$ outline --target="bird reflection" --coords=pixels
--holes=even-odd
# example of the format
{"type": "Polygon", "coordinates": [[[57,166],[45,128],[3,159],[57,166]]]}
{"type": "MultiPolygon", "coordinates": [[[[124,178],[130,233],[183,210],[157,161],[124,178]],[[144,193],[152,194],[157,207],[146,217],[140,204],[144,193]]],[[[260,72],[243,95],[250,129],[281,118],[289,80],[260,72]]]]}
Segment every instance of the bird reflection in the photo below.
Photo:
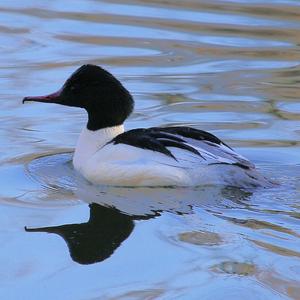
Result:
{"type": "MultiPolygon", "coordinates": [[[[89,204],[90,212],[89,222],[77,224],[69,224],[57,226],[34,228],[24,228],[28,232],[44,232],[57,234],[63,238],[66,242],[73,260],[78,263],[83,264],[91,264],[102,261],[110,257],[116,249],[120,246],[123,241],[127,239],[134,229],[134,219],[138,219],[123,213],[114,208],[107,207],[95,203],[89,204]]],[[[143,219],[147,218],[145,215],[143,219]]]]}
{"type": "Polygon", "coordinates": [[[89,203],[90,215],[88,222],[76,224],[68,224],[57,226],[34,228],[24,228],[28,232],[44,232],[57,234],[63,238],[67,244],[72,259],[76,262],[82,264],[91,264],[103,261],[111,256],[114,252],[130,235],[133,231],[135,225],[134,220],[145,220],[159,216],[164,212],[170,212],[179,215],[187,215],[192,213],[195,206],[200,207],[220,218],[224,217],[224,208],[229,209],[236,207],[248,207],[248,201],[253,193],[245,191],[226,187],[206,187],[199,189],[144,189],[135,191],[135,193],[129,189],[110,189],[108,193],[102,194],[92,190],[83,190],[82,195],[77,191],[79,197],[89,203]]]}

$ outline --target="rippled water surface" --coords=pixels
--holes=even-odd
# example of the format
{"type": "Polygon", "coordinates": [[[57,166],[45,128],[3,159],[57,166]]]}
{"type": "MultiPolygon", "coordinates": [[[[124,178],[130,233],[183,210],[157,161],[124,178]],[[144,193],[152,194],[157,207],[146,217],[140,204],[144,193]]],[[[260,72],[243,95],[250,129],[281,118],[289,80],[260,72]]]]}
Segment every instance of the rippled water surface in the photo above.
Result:
{"type": "Polygon", "coordinates": [[[92,1],[1,1],[0,6],[0,77],[1,81],[0,170],[1,185],[0,194],[0,299],[293,299],[300,299],[300,66],[300,2],[296,0],[207,0],[167,1],[158,0],[92,1]],[[84,63],[103,65],[119,78],[135,97],[137,108],[126,124],[127,128],[161,125],[188,125],[211,131],[256,163],[263,173],[279,182],[279,186],[274,189],[247,191],[226,187],[211,187],[164,189],[95,187],[82,180],[73,170],[70,162],[75,142],[87,116],[81,110],[37,103],[21,105],[23,96],[49,93],[58,89],[71,72],[84,63]]]}

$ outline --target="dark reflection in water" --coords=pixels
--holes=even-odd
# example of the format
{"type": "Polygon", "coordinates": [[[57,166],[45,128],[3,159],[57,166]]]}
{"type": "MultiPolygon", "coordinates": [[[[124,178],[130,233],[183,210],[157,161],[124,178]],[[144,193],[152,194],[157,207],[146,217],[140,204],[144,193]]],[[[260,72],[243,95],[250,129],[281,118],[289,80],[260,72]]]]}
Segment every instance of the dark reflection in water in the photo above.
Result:
{"type": "Polygon", "coordinates": [[[67,244],[72,258],[76,262],[82,264],[91,264],[102,261],[110,257],[123,241],[127,239],[134,229],[134,217],[122,213],[116,209],[107,207],[95,203],[89,204],[90,212],[90,217],[87,223],[71,224],[67,224],[63,225],[37,228],[24,228],[28,232],[44,232],[57,234],[63,238],[67,244]]]}
{"type": "MultiPolygon", "coordinates": [[[[132,233],[135,225],[134,220],[147,220],[161,215],[163,211],[178,215],[194,214],[194,208],[198,206],[208,196],[209,189],[194,194],[196,199],[193,204],[186,201],[185,205],[180,209],[172,207],[181,199],[173,195],[173,200],[162,209],[162,205],[158,202],[155,207],[155,197],[150,201],[141,197],[140,202],[145,202],[140,206],[143,207],[139,214],[130,214],[127,206],[124,210],[122,201],[113,203],[116,207],[113,208],[109,198],[94,195],[100,203],[104,204],[93,203],[89,204],[90,214],[88,222],[84,223],[65,224],[65,225],[34,228],[29,228],[25,227],[25,231],[30,232],[38,232],[53,233],[62,237],[65,241],[69,249],[71,258],[76,262],[80,264],[91,264],[103,261],[111,256],[114,252],[132,233]],[[191,209],[186,209],[186,206],[191,209]]],[[[229,187],[220,188],[219,193],[213,196],[216,202],[221,198],[230,200],[230,204],[222,203],[222,208],[236,206],[246,207],[249,199],[252,194],[251,192],[229,187]]],[[[204,209],[217,217],[223,218],[218,210],[208,207],[204,209]]],[[[206,237],[204,236],[199,238],[205,243],[206,237]]],[[[171,192],[171,189],[166,189],[166,193],[171,192]]]]}

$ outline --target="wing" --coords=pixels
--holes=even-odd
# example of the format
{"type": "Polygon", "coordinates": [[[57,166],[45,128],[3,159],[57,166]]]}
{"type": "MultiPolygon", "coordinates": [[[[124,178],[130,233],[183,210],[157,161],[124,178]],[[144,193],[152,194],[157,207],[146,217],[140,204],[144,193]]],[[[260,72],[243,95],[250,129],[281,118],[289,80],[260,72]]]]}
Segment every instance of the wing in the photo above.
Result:
{"type": "Polygon", "coordinates": [[[188,162],[193,163],[204,163],[208,165],[221,164],[228,164],[237,166],[245,169],[254,168],[254,165],[245,158],[237,153],[230,147],[215,136],[207,132],[189,127],[153,127],[148,129],[134,129],[121,134],[114,138],[110,143],[116,144],[124,144],[139,148],[161,153],[167,156],[184,165],[188,162]]]}

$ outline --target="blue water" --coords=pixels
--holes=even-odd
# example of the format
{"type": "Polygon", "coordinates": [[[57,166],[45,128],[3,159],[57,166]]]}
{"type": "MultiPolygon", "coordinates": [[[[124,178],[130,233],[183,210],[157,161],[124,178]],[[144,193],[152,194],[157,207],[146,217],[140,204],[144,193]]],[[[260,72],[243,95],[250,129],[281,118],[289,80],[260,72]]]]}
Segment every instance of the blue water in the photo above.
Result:
{"type": "Polygon", "coordinates": [[[3,1],[0,5],[0,96],[1,100],[0,153],[0,242],[0,299],[7,299],[276,299],[300,299],[300,92],[300,6],[297,0],[245,1],[241,0],[179,1],[139,0],[113,1],[3,1]],[[125,128],[156,126],[188,125],[214,133],[256,164],[262,173],[278,182],[279,186],[273,189],[249,191],[217,186],[169,189],[94,187],[77,175],[71,164],[72,152],[79,133],[86,121],[85,113],[79,109],[36,103],[21,105],[23,96],[45,94],[56,91],[73,70],[85,63],[99,64],[114,73],[134,95],[136,107],[125,128]]]}

